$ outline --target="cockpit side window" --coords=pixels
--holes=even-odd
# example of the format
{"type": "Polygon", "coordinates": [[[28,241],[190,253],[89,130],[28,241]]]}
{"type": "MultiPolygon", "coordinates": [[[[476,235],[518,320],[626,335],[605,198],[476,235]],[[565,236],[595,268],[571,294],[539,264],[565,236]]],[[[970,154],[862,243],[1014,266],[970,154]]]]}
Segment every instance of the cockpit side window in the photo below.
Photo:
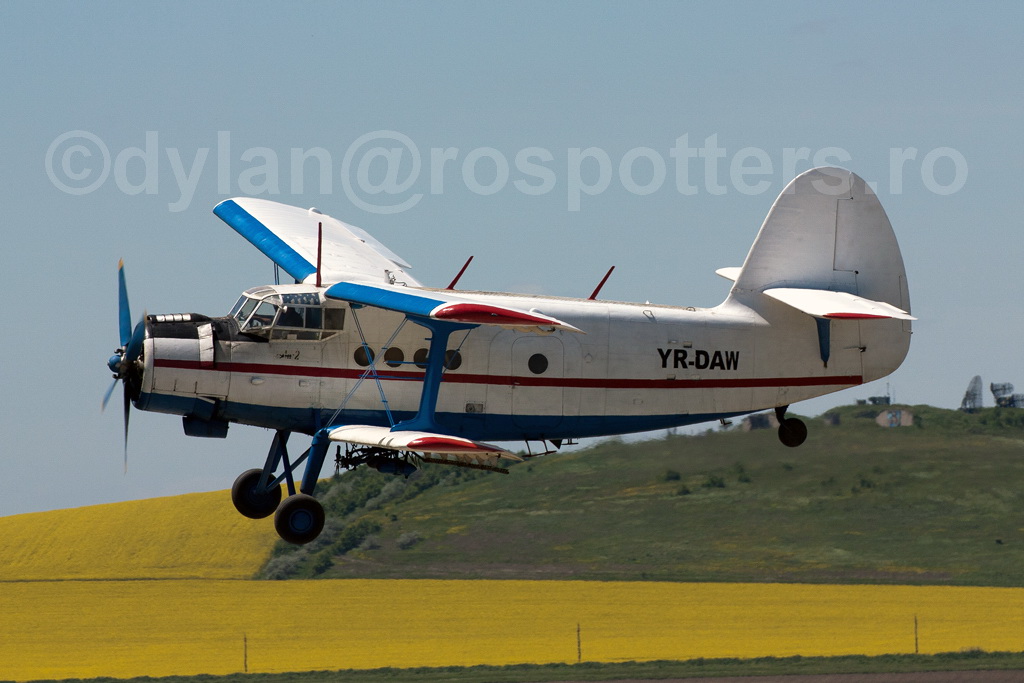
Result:
{"type": "Polygon", "coordinates": [[[345,311],[347,310],[343,308],[332,308],[324,308],[324,314],[325,318],[323,326],[325,330],[335,331],[344,329],[345,311]]]}
{"type": "Polygon", "coordinates": [[[323,317],[321,308],[310,307],[305,309],[305,327],[308,329],[320,329],[323,327],[322,322],[323,317]]]}
{"type": "Polygon", "coordinates": [[[259,329],[272,326],[278,309],[276,305],[268,301],[262,301],[258,306],[249,321],[247,327],[251,329],[259,329]]]}
{"type": "Polygon", "coordinates": [[[277,322],[277,326],[284,327],[289,327],[300,328],[304,326],[303,320],[306,307],[300,307],[289,305],[282,307],[280,316],[277,322]]]}

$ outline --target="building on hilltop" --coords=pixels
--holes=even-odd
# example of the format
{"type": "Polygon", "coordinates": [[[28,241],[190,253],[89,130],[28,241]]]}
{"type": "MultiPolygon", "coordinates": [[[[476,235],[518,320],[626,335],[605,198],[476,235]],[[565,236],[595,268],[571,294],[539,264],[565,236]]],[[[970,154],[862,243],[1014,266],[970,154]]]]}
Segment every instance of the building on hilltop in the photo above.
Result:
{"type": "Polygon", "coordinates": [[[875,419],[876,424],[882,427],[908,427],[914,425],[914,415],[912,411],[905,409],[888,409],[880,412],[875,419]]]}

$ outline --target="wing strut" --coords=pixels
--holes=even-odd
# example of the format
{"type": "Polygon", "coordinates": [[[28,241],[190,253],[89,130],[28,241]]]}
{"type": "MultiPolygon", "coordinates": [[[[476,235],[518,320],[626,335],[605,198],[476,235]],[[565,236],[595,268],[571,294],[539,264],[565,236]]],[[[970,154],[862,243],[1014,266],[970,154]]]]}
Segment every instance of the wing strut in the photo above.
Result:
{"type": "Polygon", "coordinates": [[[361,345],[368,360],[369,364],[327,422],[328,427],[334,424],[335,420],[343,410],[366,378],[374,378],[388,421],[391,426],[395,424],[386,394],[381,383],[381,377],[377,370],[377,361],[385,355],[409,318],[404,318],[377,354],[373,354],[371,348],[367,342],[359,320],[357,310],[363,306],[351,303],[350,308],[355,326],[360,339],[361,345]]]}
{"type": "Polygon", "coordinates": [[[315,286],[318,288],[322,287],[322,279],[321,275],[322,269],[323,230],[323,226],[322,222],[318,222],[317,254],[316,273],[316,277],[315,286]]]}
{"type": "Polygon", "coordinates": [[[441,427],[437,423],[435,416],[440,384],[443,378],[448,340],[452,333],[477,327],[477,325],[450,322],[431,318],[409,316],[408,320],[428,329],[431,333],[424,379],[418,410],[414,417],[399,423],[392,427],[394,431],[414,430],[432,432],[440,431],[441,427]]]}

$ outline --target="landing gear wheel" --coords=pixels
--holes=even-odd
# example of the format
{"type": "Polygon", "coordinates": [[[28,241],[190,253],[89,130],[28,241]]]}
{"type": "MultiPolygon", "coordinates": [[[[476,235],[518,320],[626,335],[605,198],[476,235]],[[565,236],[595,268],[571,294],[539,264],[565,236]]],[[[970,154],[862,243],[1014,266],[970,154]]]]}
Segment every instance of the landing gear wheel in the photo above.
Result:
{"type": "Polygon", "coordinates": [[[253,519],[263,519],[274,513],[280,503],[282,494],[279,486],[262,493],[256,493],[262,474],[262,469],[251,469],[241,474],[234,482],[231,493],[232,501],[237,510],[244,516],[253,519]]]}
{"type": "Polygon", "coordinates": [[[275,527],[280,537],[287,542],[298,545],[309,543],[319,535],[323,528],[325,520],[325,515],[322,505],[312,496],[300,493],[287,497],[277,510],[275,518],[275,527]]]}
{"type": "Polygon", "coordinates": [[[806,440],[807,434],[807,428],[804,422],[797,418],[786,418],[780,424],[778,430],[778,436],[781,443],[788,447],[796,447],[802,444],[806,440]]]}

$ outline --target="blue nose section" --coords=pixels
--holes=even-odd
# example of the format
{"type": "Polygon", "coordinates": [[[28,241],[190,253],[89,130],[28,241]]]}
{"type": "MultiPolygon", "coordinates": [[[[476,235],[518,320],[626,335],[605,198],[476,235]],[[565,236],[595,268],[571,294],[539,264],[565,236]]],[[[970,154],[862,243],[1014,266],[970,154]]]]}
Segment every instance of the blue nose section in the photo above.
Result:
{"type": "Polygon", "coordinates": [[[122,358],[122,354],[113,354],[108,360],[108,367],[115,375],[119,373],[120,365],[122,358]]]}

